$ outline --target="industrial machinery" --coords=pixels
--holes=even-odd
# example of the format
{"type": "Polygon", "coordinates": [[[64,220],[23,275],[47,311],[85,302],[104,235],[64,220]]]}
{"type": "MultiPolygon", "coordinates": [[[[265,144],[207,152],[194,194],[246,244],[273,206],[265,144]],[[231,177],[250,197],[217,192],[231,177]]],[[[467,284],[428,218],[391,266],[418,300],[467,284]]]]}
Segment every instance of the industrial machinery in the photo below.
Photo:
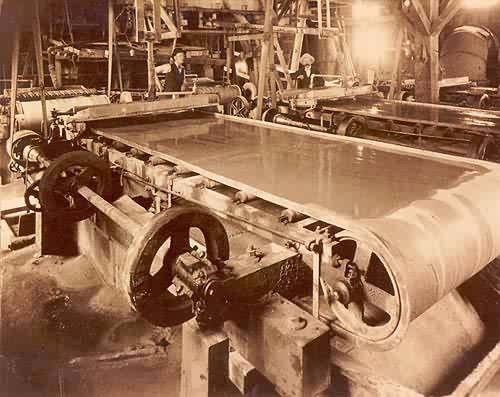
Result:
{"type": "MultiPolygon", "coordinates": [[[[201,330],[225,330],[235,348],[276,386],[282,395],[312,395],[330,386],[330,331],[339,343],[375,352],[399,348],[413,323],[500,255],[500,215],[496,206],[500,183],[500,169],[497,165],[369,141],[358,140],[202,111],[237,95],[218,92],[160,101],[101,105],[53,115],[50,139],[30,130],[17,131],[9,143],[12,166],[26,180],[25,206],[38,213],[41,254],[67,254],[71,246],[91,259],[102,279],[138,313],[155,326],[172,327],[195,317],[201,330]],[[304,365],[282,364],[270,340],[278,331],[289,342],[284,348],[304,365]],[[283,309],[303,313],[294,319],[290,331],[304,333],[300,343],[273,318],[283,309]],[[243,251],[236,233],[230,231],[233,224],[246,232],[243,251]],[[309,342],[316,359],[314,370],[306,364],[309,342]],[[276,292],[289,300],[277,302],[269,297],[276,292]],[[237,321],[250,315],[251,323],[237,321]],[[283,379],[283,370],[291,376],[283,379]]],[[[185,324],[185,339],[208,342],[203,332],[185,324]]],[[[183,371],[183,376],[197,377],[196,372],[183,371]]]]}
{"type": "Polygon", "coordinates": [[[305,102],[300,98],[289,98],[287,105],[266,111],[263,115],[263,120],[310,130],[386,142],[449,154],[496,162],[500,161],[500,154],[498,148],[498,133],[499,117],[498,112],[441,105],[427,104],[383,99],[375,94],[361,95],[350,93],[336,98],[317,97],[317,89],[308,94],[309,102],[305,102]]]}

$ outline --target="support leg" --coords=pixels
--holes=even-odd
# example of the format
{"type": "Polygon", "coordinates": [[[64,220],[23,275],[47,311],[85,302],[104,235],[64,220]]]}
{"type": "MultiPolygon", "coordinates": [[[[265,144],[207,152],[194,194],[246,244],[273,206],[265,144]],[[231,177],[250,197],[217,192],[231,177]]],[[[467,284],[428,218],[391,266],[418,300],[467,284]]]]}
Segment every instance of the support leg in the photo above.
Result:
{"type": "Polygon", "coordinates": [[[205,330],[200,330],[195,320],[191,320],[183,325],[182,360],[181,385],[181,397],[214,397],[223,395],[226,389],[228,380],[229,340],[225,333],[221,331],[205,330]]]}

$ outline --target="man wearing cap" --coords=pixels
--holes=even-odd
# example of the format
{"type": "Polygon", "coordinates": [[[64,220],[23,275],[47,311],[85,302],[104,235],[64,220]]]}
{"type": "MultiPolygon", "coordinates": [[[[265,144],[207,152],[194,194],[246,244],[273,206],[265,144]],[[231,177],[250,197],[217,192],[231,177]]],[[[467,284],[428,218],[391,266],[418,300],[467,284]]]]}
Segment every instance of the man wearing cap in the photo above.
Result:
{"type": "Polygon", "coordinates": [[[311,85],[311,79],[312,75],[320,74],[313,65],[316,59],[311,55],[305,52],[300,59],[300,64],[299,68],[296,72],[291,74],[291,77],[297,81],[297,88],[301,89],[314,88],[320,87],[324,86],[324,79],[320,77],[314,77],[312,88],[311,85]]]}
{"type": "Polygon", "coordinates": [[[161,65],[155,68],[157,74],[165,73],[165,80],[163,86],[163,91],[170,92],[177,92],[181,91],[184,83],[185,75],[185,69],[184,65],[185,57],[185,52],[180,48],[175,48],[172,53],[172,60],[170,64],[161,65]]]}

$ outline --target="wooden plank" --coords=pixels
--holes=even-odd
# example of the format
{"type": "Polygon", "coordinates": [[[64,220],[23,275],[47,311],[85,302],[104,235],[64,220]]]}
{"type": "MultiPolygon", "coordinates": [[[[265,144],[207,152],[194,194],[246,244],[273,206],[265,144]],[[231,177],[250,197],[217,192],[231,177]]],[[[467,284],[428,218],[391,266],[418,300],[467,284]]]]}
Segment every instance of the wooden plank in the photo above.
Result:
{"type": "Polygon", "coordinates": [[[228,41],[230,42],[243,41],[256,40],[260,40],[264,39],[264,34],[260,33],[256,33],[252,34],[247,34],[230,36],[228,37],[228,41]]]}
{"type": "MultiPolygon", "coordinates": [[[[286,33],[291,34],[302,33],[308,35],[319,35],[319,28],[300,27],[286,26],[280,26],[276,25],[272,27],[274,33],[286,33]]],[[[330,29],[323,29],[321,33],[322,37],[335,37],[342,34],[338,28],[332,28],[330,29]]],[[[255,24],[250,24],[249,27],[255,29],[262,30],[264,25],[255,24]]]]}
{"type": "Polygon", "coordinates": [[[217,397],[223,394],[226,387],[229,371],[228,367],[229,357],[229,340],[226,334],[222,331],[210,330],[201,330],[194,319],[182,325],[183,339],[182,346],[181,397],[217,397]]]}
{"type": "Polygon", "coordinates": [[[439,18],[432,22],[432,34],[439,34],[443,29],[457,13],[461,10],[463,6],[461,0],[450,0],[440,15],[439,18]]]}

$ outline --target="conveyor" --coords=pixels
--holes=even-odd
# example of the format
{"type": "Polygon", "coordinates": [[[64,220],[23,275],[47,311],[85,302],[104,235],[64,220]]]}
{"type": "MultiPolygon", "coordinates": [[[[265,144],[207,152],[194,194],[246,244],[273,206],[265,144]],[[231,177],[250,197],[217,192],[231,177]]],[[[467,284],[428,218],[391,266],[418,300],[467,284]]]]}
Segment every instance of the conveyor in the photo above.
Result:
{"type": "MultiPolygon", "coordinates": [[[[188,109],[181,100],[159,103],[137,103],[88,108],[55,120],[62,134],[50,144],[34,132],[20,131],[12,139],[11,157],[19,169],[27,171],[26,205],[42,214],[42,233],[50,239],[53,228],[77,223],[79,249],[94,261],[102,278],[126,300],[130,306],[150,322],[163,327],[184,323],[194,316],[202,328],[219,329],[220,321],[250,310],[253,325],[286,334],[289,341],[282,348],[303,351],[294,333],[303,329],[308,342],[327,350],[330,329],[340,339],[365,351],[396,349],[408,335],[409,326],[500,255],[500,211],[496,202],[500,193],[500,165],[398,146],[188,109]],[[272,315],[283,303],[275,301],[269,312],[248,309],[263,304],[263,295],[277,291],[288,299],[286,313],[301,310],[307,314],[307,322],[298,313],[286,327],[272,315]],[[270,243],[258,247],[250,236],[245,254],[233,256],[234,235],[226,231],[226,220],[270,243]],[[131,209],[130,198],[151,198],[150,208],[131,209]],[[144,110],[155,117],[139,117],[144,110]],[[199,251],[200,240],[207,249],[199,251]]],[[[277,386],[295,390],[279,375],[275,344],[254,329],[231,325],[231,341],[277,386]]],[[[288,369],[298,380],[312,375],[314,391],[329,383],[329,360],[321,355],[322,379],[314,378],[315,369],[293,366],[288,369]]],[[[213,107],[216,97],[199,97],[199,108],[213,107]]],[[[190,321],[190,341],[200,337],[190,321]]],[[[298,394],[306,396],[309,385],[298,394]]]]}
{"type": "MultiPolygon", "coordinates": [[[[192,112],[176,115],[162,121],[132,125],[91,124],[92,131],[98,135],[160,158],[222,184],[332,225],[339,230],[335,247],[345,255],[353,241],[358,247],[352,254],[366,276],[370,274],[369,266],[385,268],[386,275],[365,289],[365,298],[390,316],[386,323],[372,326],[345,316],[343,327],[366,342],[390,346],[402,337],[409,322],[493,260],[500,252],[500,214],[495,209],[496,198],[500,192],[500,166],[478,163],[386,145],[360,142],[293,129],[286,130],[263,123],[192,112]]],[[[323,274],[333,285],[343,271],[323,270],[323,274]]],[[[343,305],[333,309],[338,318],[343,316],[343,305]]]]}

